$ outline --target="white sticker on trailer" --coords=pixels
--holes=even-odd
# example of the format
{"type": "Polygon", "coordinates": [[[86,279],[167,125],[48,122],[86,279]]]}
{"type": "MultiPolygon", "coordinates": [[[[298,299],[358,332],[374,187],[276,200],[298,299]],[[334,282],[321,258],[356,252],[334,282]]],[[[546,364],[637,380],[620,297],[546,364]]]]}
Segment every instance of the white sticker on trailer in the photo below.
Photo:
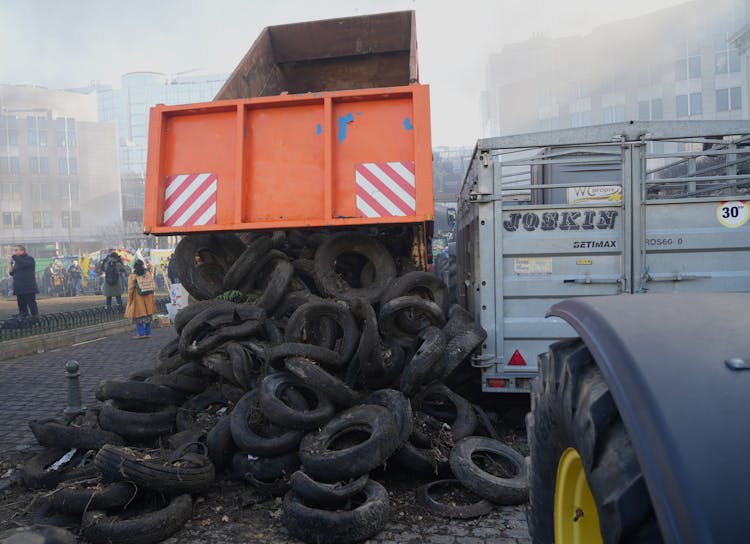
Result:
{"type": "Polygon", "coordinates": [[[724,226],[728,228],[736,228],[745,224],[750,218],[750,207],[747,201],[728,201],[719,203],[716,213],[718,221],[724,226]]]}

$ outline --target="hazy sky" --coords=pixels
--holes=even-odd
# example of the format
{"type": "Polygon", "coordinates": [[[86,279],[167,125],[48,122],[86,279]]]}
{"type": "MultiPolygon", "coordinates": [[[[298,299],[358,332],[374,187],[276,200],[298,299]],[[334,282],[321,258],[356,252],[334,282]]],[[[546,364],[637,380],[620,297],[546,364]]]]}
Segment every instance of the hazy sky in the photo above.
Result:
{"type": "Polygon", "coordinates": [[[602,23],[633,17],[687,1],[677,0],[322,0],[0,0],[0,83],[40,85],[55,88],[84,86],[95,80],[119,85],[119,76],[130,71],[154,71],[172,74],[194,69],[215,72],[231,72],[264,26],[319,19],[410,9],[416,10],[419,56],[420,82],[430,84],[433,145],[472,145],[480,135],[478,107],[488,53],[499,52],[505,43],[522,41],[539,32],[550,37],[585,34],[602,23]]]}

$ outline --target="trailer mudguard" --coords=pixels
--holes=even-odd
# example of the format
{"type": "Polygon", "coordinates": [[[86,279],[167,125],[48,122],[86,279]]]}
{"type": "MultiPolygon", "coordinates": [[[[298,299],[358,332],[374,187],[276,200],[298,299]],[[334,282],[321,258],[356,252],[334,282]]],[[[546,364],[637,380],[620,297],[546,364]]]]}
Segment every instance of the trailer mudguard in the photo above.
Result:
{"type": "Polygon", "coordinates": [[[706,544],[713,543],[747,542],[750,538],[750,293],[692,293],[606,296],[568,299],[551,307],[547,315],[563,318],[577,331],[596,361],[609,387],[631,439],[636,456],[641,466],[665,542],[706,544]]]}

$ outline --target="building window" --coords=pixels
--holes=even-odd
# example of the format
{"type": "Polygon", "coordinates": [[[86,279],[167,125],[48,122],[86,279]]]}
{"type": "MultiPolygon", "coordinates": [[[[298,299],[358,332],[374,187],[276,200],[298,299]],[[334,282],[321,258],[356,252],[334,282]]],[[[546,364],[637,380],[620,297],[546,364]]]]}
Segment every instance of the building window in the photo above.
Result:
{"type": "Polygon", "coordinates": [[[621,122],[625,120],[625,105],[617,105],[603,108],[603,122],[608,123],[621,122]]]}
{"type": "Polygon", "coordinates": [[[692,93],[690,94],[676,95],[676,117],[688,117],[702,114],[702,93],[692,93]]]}
{"type": "Polygon", "coordinates": [[[41,229],[42,227],[42,212],[38,211],[33,211],[32,214],[32,228],[35,229],[41,229]]]}
{"type": "Polygon", "coordinates": [[[679,58],[675,61],[675,80],[679,81],[689,79],[696,79],[701,77],[701,64],[700,47],[699,43],[693,40],[687,40],[685,47],[685,57],[679,58]]]}
{"type": "Polygon", "coordinates": [[[10,173],[13,174],[19,174],[20,172],[20,161],[19,157],[9,157],[10,169],[10,173]]]}
{"type": "Polygon", "coordinates": [[[72,224],[69,225],[69,219],[71,216],[69,211],[63,211],[61,214],[62,223],[62,227],[67,228],[73,227],[74,228],[80,227],[80,211],[72,211],[72,224]]]}
{"type": "Polygon", "coordinates": [[[71,202],[79,202],[79,184],[75,183],[71,183],[69,184],[62,184],[60,187],[60,199],[67,203],[70,198],[71,202]]]}
{"type": "Polygon", "coordinates": [[[575,112],[570,115],[571,127],[576,127],[589,126],[591,123],[591,111],[583,111],[581,112],[575,112]]]}
{"type": "Polygon", "coordinates": [[[20,201],[20,184],[16,183],[5,183],[0,185],[0,202],[13,201],[20,201]]]}
{"type": "Polygon", "coordinates": [[[39,160],[39,170],[41,174],[49,174],[49,161],[47,157],[40,157],[39,160]]]}
{"type": "Polygon", "coordinates": [[[0,145],[18,145],[17,126],[17,118],[14,116],[0,116],[0,145]]]}
{"type": "Polygon", "coordinates": [[[75,119],[71,118],[58,118],[56,121],[57,147],[66,147],[68,148],[76,147],[76,140],[75,119]]]}
{"type": "Polygon", "coordinates": [[[77,159],[73,157],[72,157],[70,158],[69,159],[69,174],[72,175],[77,175],[78,173],[77,163],[77,159]]]}
{"type": "Polygon", "coordinates": [[[570,100],[572,101],[586,98],[590,95],[589,89],[589,85],[588,80],[579,80],[571,84],[570,91],[570,100]]]}
{"type": "Polygon", "coordinates": [[[734,87],[727,89],[716,89],[716,112],[742,110],[741,87],[734,87]]]}
{"type": "Polygon", "coordinates": [[[30,172],[33,174],[38,174],[39,172],[39,158],[37,157],[30,157],[29,160],[29,164],[30,172]]]}
{"type": "Polygon", "coordinates": [[[22,216],[21,212],[2,212],[2,226],[5,228],[15,228],[22,227],[22,216]]]}
{"type": "Polygon", "coordinates": [[[48,211],[43,211],[42,213],[43,225],[44,228],[52,228],[53,226],[53,219],[52,212],[48,211]]]}
{"type": "Polygon", "coordinates": [[[36,146],[37,144],[37,134],[36,127],[33,125],[29,125],[28,128],[28,145],[32,146],[36,146]]]}
{"type": "Polygon", "coordinates": [[[719,74],[736,73],[741,71],[741,65],[739,51],[730,44],[727,34],[715,37],[714,47],[715,51],[715,73],[719,74]]]}

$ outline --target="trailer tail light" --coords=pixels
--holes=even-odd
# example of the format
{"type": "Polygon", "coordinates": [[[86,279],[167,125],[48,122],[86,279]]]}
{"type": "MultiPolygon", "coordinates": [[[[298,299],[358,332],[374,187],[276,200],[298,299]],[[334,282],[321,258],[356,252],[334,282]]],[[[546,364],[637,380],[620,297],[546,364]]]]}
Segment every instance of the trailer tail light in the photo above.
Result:
{"type": "Polygon", "coordinates": [[[488,378],[487,380],[487,384],[489,388],[505,388],[508,382],[506,379],[494,378],[488,378]]]}
{"type": "Polygon", "coordinates": [[[506,365],[511,366],[526,366],[527,364],[523,357],[517,348],[506,365]]]}

